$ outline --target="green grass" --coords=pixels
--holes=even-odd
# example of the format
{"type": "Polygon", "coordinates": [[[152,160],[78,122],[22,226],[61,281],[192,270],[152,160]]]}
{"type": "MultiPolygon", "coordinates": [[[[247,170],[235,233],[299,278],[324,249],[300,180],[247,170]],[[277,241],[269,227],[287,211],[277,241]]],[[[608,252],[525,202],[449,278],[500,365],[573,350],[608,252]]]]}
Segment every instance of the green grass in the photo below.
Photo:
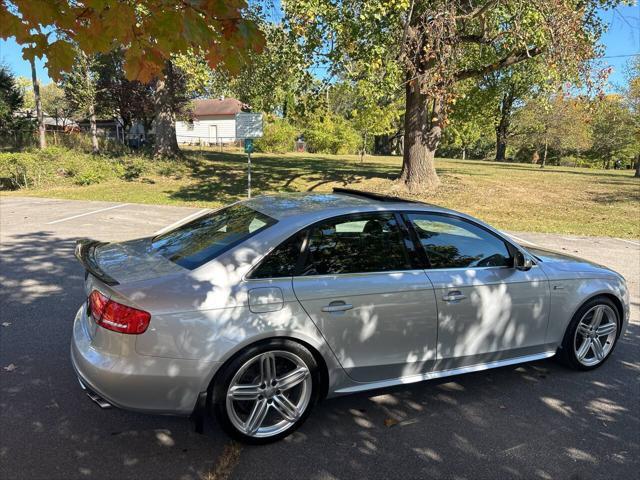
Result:
{"type": "MultiPolygon", "coordinates": [[[[633,177],[633,171],[610,171],[564,167],[548,167],[540,170],[536,165],[438,159],[436,166],[443,184],[435,191],[426,191],[415,198],[455,209],[475,216],[499,228],[516,231],[545,232],[630,238],[640,238],[640,181],[633,177]]],[[[189,150],[185,163],[176,168],[177,174],[151,167],[140,179],[129,181],[113,178],[93,185],[81,186],[60,182],[60,186],[24,189],[9,194],[28,195],[72,199],[183,205],[203,207],[218,206],[246,196],[246,155],[239,153],[198,152],[189,150]]],[[[342,156],[299,154],[274,155],[253,154],[253,194],[302,191],[328,191],[335,185],[408,196],[394,180],[401,168],[400,157],[368,157],[361,164],[356,156],[342,156]]]]}

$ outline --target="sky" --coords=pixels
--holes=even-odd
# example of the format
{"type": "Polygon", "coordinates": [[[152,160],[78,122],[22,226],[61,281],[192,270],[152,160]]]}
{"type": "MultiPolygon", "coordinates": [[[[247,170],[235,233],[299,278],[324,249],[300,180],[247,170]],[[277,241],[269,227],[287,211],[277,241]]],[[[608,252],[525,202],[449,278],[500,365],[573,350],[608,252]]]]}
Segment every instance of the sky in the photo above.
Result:
{"type": "MultiPolygon", "coordinates": [[[[605,57],[602,62],[613,67],[613,71],[609,79],[610,84],[608,89],[612,91],[625,84],[624,67],[633,55],[640,55],[640,2],[633,6],[621,6],[613,10],[602,12],[600,16],[608,27],[608,31],[603,35],[601,42],[605,47],[605,57]]],[[[22,58],[21,47],[12,39],[8,40],[0,40],[0,65],[5,65],[17,76],[31,78],[30,64],[22,58]]],[[[36,64],[37,74],[43,85],[51,82],[43,61],[37,60],[36,64]]]]}

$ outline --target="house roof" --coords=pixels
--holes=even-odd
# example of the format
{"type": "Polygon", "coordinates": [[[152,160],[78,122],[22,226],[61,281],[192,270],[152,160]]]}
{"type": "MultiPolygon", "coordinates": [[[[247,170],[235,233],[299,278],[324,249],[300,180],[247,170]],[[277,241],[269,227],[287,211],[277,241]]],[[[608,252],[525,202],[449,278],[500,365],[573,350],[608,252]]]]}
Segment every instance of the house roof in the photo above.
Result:
{"type": "Polygon", "coordinates": [[[243,107],[247,107],[241,102],[234,98],[223,98],[221,99],[209,99],[195,100],[194,103],[193,115],[196,117],[218,115],[234,115],[242,111],[243,107]]]}

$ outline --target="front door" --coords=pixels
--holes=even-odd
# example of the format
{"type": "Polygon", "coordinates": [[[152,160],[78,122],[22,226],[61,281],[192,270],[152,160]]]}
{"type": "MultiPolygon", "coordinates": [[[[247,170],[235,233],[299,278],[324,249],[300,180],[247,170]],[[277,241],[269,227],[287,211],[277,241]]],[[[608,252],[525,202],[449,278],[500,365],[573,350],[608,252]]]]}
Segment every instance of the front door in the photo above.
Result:
{"type": "Polygon", "coordinates": [[[433,284],[438,308],[438,361],[435,369],[441,370],[540,353],[546,350],[545,337],[549,313],[549,285],[545,275],[537,265],[526,272],[513,268],[510,251],[505,242],[491,232],[462,218],[448,215],[416,213],[406,215],[427,254],[430,264],[427,274],[433,284]]]}
{"type": "Polygon", "coordinates": [[[436,358],[437,312],[433,289],[424,271],[415,264],[412,250],[413,246],[399,226],[393,213],[368,213],[334,218],[312,227],[309,233],[303,266],[293,281],[295,295],[319,329],[347,372],[354,380],[365,382],[389,379],[423,373],[430,370],[436,358]]]}

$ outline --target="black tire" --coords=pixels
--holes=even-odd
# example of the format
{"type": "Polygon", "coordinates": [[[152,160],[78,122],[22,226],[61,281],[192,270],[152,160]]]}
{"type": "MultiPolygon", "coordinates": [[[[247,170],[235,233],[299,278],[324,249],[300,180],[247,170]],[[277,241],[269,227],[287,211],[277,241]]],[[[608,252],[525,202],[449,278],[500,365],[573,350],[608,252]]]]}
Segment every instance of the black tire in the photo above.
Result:
{"type": "Polygon", "coordinates": [[[616,305],[608,298],[604,296],[599,296],[591,299],[584,303],[575,313],[566,331],[560,348],[557,357],[560,362],[566,366],[573,369],[583,371],[587,371],[595,369],[604,364],[614,351],[616,345],[621,332],[621,323],[620,313],[616,305]],[[613,345],[604,358],[599,363],[589,366],[583,364],[577,358],[574,346],[574,342],[576,331],[580,322],[583,317],[589,310],[598,305],[606,305],[614,312],[617,330],[613,345]]]}
{"type": "Polygon", "coordinates": [[[278,441],[292,433],[302,425],[319,399],[321,388],[321,379],[320,370],[313,355],[306,347],[292,340],[275,338],[249,346],[226,363],[215,376],[214,381],[209,389],[209,408],[214,414],[219,424],[229,436],[241,442],[249,444],[266,444],[278,441]],[[311,379],[311,396],[306,408],[299,418],[283,432],[266,437],[258,437],[247,435],[236,427],[231,420],[227,407],[226,397],[231,382],[238,371],[250,360],[259,355],[270,351],[283,351],[291,353],[302,359],[309,371],[311,379]]]}

